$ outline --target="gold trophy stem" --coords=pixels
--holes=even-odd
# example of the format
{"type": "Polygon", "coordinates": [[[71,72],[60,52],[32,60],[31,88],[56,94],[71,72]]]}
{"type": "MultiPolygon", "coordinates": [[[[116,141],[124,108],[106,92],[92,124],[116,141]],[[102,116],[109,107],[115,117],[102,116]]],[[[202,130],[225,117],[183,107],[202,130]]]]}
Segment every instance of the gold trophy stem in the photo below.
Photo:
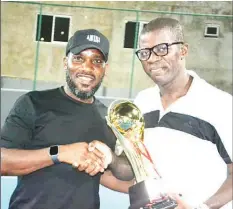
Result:
{"type": "MultiPolygon", "coordinates": [[[[124,151],[126,155],[130,162],[134,172],[135,176],[137,182],[140,182],[144,180],[147,175],[148,177],[148,175],[143,165],[143,163],[140,155],[138,155],[134,149],[128,149],[124,149],[124,151]],[[130,152],[128,151],[130,150],[130,152]]],[[[108,124],[112,129],[120,142],[123,146],[123,147],[127,147],[132,146],[124,136],[109,122],[107,118],[106,119],[108,124]]]]}

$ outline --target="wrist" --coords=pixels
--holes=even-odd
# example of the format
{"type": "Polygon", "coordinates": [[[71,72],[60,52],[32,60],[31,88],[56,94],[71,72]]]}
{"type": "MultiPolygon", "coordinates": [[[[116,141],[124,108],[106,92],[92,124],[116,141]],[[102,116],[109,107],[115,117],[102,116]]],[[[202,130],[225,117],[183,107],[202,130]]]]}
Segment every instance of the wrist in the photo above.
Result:
{"type": "Polygon", "coordinates": [[[117,157],[115,153],[111,151],[111,156],[109,158],[109,164],[110,166],[114,164],[116,160],[117,157]]]}
{"type": "Polygon", "coordinates": [[[105,156],[104,165],[105,170],[107,167],[112,165],[113,159],[114,158],[113,155],[112,151],[108,152],[105,156]]]}
{"type": "Polygon", "coordinates": [[[51,158],[51,160],[52,160],[54,164],[56,164],[60,163],[59,159],[58,158],[59,146],[58,145],[54,145],[50,147],[49,150],[49,154],[51,158]]]}
{"type": "Polygon", "coordinates": [[[59,147],[58,156],[58,160],[61,162],[65,163],[66,162],[65,158],[65,154],[67,150],[67,146],[65,145],[60,145],[59,147]]]}

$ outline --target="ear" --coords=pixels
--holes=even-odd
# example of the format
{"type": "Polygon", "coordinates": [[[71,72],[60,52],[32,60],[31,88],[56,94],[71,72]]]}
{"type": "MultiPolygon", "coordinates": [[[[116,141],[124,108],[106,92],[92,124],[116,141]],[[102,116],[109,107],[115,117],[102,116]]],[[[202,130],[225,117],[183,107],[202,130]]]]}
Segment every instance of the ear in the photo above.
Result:
{"type": "Polygon", "coordinates": [[[180,52],[180,56],[183,57],[187,56],[188,52],[188,45],[189,44],[185,43],[181,46],[180,52]]]}
{"type": "Polygon", "coordinates": [[[109,64],[107,62],[105,65],[105,70],[108,70],[109,68],[109,64]]]}
{"type": "Polygon", "coordinates": [[[64,69],[65,71],[68,67],[68,61],[67,57],[65,57],[63,59],[63,63],[64,69]]]}
{"type": "Polygon", "coordinates": [[[107,62],[105,65],[105,74],[106,76],[108,69],[109,71],[109,64],[107,62]]]}

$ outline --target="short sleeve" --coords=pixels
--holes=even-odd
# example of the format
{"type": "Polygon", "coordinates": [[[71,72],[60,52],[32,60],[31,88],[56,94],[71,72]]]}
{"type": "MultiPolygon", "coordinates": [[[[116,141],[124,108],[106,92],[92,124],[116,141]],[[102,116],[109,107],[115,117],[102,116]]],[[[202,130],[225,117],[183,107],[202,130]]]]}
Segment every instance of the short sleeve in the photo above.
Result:
{"type": "Polygon", "coordinates": [[[1,144],[0,142],[1,147],[22,149],[24,148],[26,143],[27,143],[31,140],[33,132],[34,124],[35,113],[29,94],[25,94],[18,98],[6,119],[1,131],[1,144]]]}
{"type": "Polygon", "coordinates": [[[224,153],[225,153],[223,157],[224,160],[227,164],[232,163],[232,119],[232,97],[230,94],[229,96],[224,98],[220,101],[218,101],[222,103],[217,106],[222,107],[221,112],[220,110],[217,116],[216,114],[215,126],[218,134],[219,134],[224,150],[223,154],[224,153]]]}
{"type": "Polygon", "coordinates": [[[140,100],[141,102],[140,96],[140,94],[141,96],[140,91],[136,96],[133,102],[133,103],[139,107],[140,105],[140,100]]]}

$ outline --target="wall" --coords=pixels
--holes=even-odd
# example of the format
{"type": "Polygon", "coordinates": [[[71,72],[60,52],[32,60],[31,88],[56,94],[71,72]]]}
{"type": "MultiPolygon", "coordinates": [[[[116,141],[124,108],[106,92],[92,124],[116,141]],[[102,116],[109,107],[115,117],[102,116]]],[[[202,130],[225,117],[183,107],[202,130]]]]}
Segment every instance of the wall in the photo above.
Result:
{"type": "MultiPolygon", "coordinates": [[[[109,96],[127,96],[129,92],[131,75],[133,78],[133,93],[150,86],[153,85],[152,81],[147,77],[142,69],[140,62],[135,57],[133,49],[123,49],[125,21],[136,21],[136,12],[126,11],[106,10],[83,8],[78,8],[73,6],[93,6],[97,7],[133,9],[156,11],[167,11],[163,13],[138,12],[139,20],[144,21],[149,21],[155,17],[168,16],[178,19],[184,24],[185,39],[189,44],[189,55],[187,59],[187,67],[196,71],[208,81],[222,89],[232,93],[232,46],[232,27],[232,18],[188,15],[165,14],[169,12],[198,13],[207,14],[232,15],[232,2],[143,2],[71,2],[49,2],[60,4],[69,5],[74,7],[42,6],[42,14],[50,14],[72,16],[70,36],[78,29],[91,28],[97,28],[107,36],[110,40],[111,46],[109,62],[110,68],[104,81],[104,86],[108,89],[104,92],[109,96]],[[220,38],[207,38],[203,37],[205,23],[216,23],[220,25],[220,38]]],[[[39,59],[38,72],[36,78],[39,81],[63,83],[64,79],[63,62],[65,45],[52,43],[40,43],[39,48],[35,40],[36,28],[36,17],[40,12],[40,6],[20,3],[3,2],[1,7],[2,17],[2,34],[1,38],[2,44],[1,50],[2,54],[2,76],[21,78],[32,80],[35,78],[35,70],[36,50],[39,49],[38,59],[39,59]]]]}

